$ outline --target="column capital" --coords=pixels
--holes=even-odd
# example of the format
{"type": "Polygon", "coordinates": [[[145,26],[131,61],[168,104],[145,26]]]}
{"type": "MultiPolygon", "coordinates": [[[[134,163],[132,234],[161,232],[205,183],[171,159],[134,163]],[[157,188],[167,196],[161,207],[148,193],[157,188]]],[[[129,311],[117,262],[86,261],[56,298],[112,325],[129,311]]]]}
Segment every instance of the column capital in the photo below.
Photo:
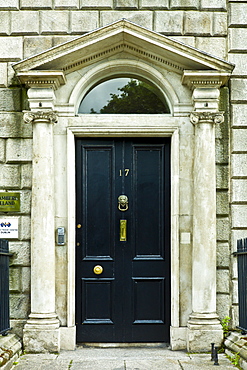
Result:
{"type": "Polygon", "coordinates": [[[191,113],[190,118],[191,123],[195,125],[201,123],[218,124],[223,123],[224,119],[224,113],[223,111],[217,112],[205,112],[195,111],[191,113]]]}
{"type": "Polygon", "coordinates": [[[45,123],[50,123],[52,124],[57,122],[57,114],[53,111],[35,111],[37,112],[30,111],[26,111],[28,112],[24,112],[24,114],[23,118],[25,123],[35,123],[35,121],[37,121],[45,123]]]}

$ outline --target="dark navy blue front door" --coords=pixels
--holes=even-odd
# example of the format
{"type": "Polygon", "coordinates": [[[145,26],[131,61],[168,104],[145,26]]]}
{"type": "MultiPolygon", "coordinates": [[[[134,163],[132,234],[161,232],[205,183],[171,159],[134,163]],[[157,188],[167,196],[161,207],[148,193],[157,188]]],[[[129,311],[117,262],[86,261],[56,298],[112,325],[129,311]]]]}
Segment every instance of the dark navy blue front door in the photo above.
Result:
{"type": "Polygon", "coordinates": [[[77,196],[76,207],[77,211],[76,232],[76,319],[78,342],[169,342],[170,314],[170,140],[165,138],[123,138],[119,139],[111,138],[103,139],[77,139],[76,144],[76,157],[77,165],[76,188],[77,196]]]}

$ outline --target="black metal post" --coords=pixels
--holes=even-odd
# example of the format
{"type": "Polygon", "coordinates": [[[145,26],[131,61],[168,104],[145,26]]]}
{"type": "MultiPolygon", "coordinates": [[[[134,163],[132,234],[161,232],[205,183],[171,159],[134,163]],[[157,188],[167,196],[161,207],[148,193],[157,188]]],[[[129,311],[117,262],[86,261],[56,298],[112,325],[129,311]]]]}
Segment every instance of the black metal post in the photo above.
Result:
{"type": "Polygon", "coordinates": [[[0,239],[0,334],[5,335],[7,335],[9,330],[10,330],[9,309],[9,256],[12,256],[9,252],[9,248],[8,241],[6,240],[0,239]]]}
{"type": "Polygon", "coordinates": [[[211,361],[215,360],[214,359],[214,347],[215,343],[211,343],[211,361]]]}
{"type": "Polygon", "coordinates": [[[215,365],[219,366],[218,359],[218,347],[215,346],[214,349],[214,362],[215,360],[214,365],[215,365]]]}

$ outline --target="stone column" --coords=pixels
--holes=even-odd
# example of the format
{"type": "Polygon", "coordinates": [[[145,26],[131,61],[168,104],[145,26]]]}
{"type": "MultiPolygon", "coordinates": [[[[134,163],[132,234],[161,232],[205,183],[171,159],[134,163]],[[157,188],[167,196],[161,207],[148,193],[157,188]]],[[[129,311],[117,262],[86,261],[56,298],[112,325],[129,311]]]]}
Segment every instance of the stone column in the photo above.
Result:
{"type": "MultiPolygon", "coordinates": [[[[212,341],[219,345],[223,338],[222,328],[216,312],[216,187],[215,164],[215,124],[223,122],[223,113],[219,112],[215,109],[210,111],[198,109],[193,112],[190,118],[195,127],[194,169],[194,201],[193,224],[193,242],[192,265],[192,311],[188,323],[187,349],[190,351],[210,351],[212,341]]],[[[200,96],[207,92],[210,93],[210,89],[205,89],[205,91],[200,91],[200,96]]],[[[212,89],[214,94],[218,95],[217,89],[212,89]]],[[[204,103],[204,109],[209,105],[204,103]]],[[[207,94],[204,97],[206,101],[207,94]]]]}
{"type": "Polygon", "coordinates": [[[55,310],[55,260],[54,219],[54,175],[53,152],[53,125],[56,121],[56,116],[53,110],[48,110],[28,112],[24,114],[24,122],[33,124],[33,148],[32,203],[31,216],[32,220],[31,239],[31,313],[27,322],[24,328],[23,339],[25,349],[29,352],[44,352],[49,351],[56,352],[60,350],[59,329],[59,322],[55,310]]]}

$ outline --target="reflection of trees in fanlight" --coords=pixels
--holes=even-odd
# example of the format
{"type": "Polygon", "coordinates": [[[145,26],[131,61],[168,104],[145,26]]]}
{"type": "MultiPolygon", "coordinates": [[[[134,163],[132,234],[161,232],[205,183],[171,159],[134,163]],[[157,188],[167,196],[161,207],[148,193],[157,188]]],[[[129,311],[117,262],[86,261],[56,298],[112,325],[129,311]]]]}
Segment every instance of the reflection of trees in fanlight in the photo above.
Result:
{"type": "MultiPolygon", "coordinates": [[[[157,89],[150,85],[144,82],[131,79],[126,85],[118,89],[121,93],[120,95],[111,93],[111,97],[108,101],[107,105],[100,109],[100,113],[132,114],[132,113],[141,114],[156,114],[169,113],[169,108],[166,102],[161,100],[157,95],[157,89]]],[[[92,107],[91,109],[91,113],[97,113],[92,107]]]]}

